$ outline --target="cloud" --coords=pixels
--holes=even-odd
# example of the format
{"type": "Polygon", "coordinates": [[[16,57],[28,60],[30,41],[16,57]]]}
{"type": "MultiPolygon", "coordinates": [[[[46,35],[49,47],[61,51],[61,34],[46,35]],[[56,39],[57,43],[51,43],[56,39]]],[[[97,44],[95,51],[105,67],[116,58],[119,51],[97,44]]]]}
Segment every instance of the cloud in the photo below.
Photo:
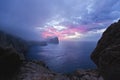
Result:
{"type": "Polygon", "coordinates": [[[84,36],[83,35],[81,40],[88,41],[98,41],[99,39],[102,35],[102,33],[107,29],[105,28],[101,29],[94,29],[85,33],[84,36]]]}
{"type": "MultiPolygon", "coordinates": [[[[30,39],[41,39],[39,38],[44,30],[38,30],[40,29],[44,29],[47,27],[52,27],[52,26],[56,28],[59,27],[58,29],[60,30],[64,28],[81,28],[86,30],[86,33],[92,31],[96,30],[96,29],[100,30],[105,28],[113,22],[119,19],[120,17],[120,10],[119,6],[120,4],[120,0],[83,0],[85,1],[81,0],[0,0],[0,25],[1,25],[0,29],[14,34],[15,33],[20,36],[24,38],[30,37],[28,38],[30,39]],[[21,33],[26,33],[26,35],[25,36],[21,33]],[[28,36],[31,35],[33,36],[28,36]],[[8,29],[10,30],[7,30],[8,29]],[[34,38],[33,37],[34,35],[34,38]]],[[[98,38],[97,36],[96,38],[98,38]]]]}

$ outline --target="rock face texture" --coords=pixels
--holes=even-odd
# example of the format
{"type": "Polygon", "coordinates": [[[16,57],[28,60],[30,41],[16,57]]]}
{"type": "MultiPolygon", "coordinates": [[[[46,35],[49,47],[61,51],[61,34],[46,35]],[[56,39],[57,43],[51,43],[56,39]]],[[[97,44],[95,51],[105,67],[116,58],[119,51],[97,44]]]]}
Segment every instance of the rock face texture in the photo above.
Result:
{"type": "Polygon", "coordinates": [[[21,53],[25,53],[28,49],[27,42],[21,39],[22,38],[17,38],[8,34],[1,31],[0,32],[0,46],[4,47],[8,47],[8,46],[12,47],[16,50],[21,53]]]}
{"type": "Polygon", "coordinates": [[[23,64],[23,66],[21,67],[19,72],[17,76],[12,79],[13,80],[103,80],[103,78],[102,78],[97,70],[78,70],[71,74],[63,74],[65,75],[58,73],[56,73],[48,69],[47,65],[46,67],[45,64],[43,62],[37,61],[30,61],[26,62],[26,60],[23,64]]]}
{"type": "Polygon", "coordinates": [[[97,45],[97,46],[93,52],[91,56],[91,58],[95,63],[97,66],[101,74],[104,78],[106,80],[120,80],[120,20],[116,23],[111,24],[103,34],[97,45]]]}
{"type": "Polygon", "coordinates": [[[46,67],[45,64],[43,62],[39,61],[24,61],[24,62],[21,68],[20,69],[20,70],[17,76],[12,79],[13,80],[69,80],[69,78],[67,78],[67,77],[60,74],[58,74],[48,69],[47,65],[46,67]]]}
{"type": "Polygon", "coordinates": [[[21,64],[23,60],[25,60],[24,54],[27,50],[28,47],[25,41],[18,38],[12,36],[1,31],[0,32],[0,80],[10,80],[10,77],[14,76],[14,73],[15,75],[17,71],[21,64]]]}
{"type": "Polygon", "coordinates": [[[98,70],[93,69],[95,70],[91,69],[89,70],[77,70],[73,73],[69,75],[68,76],[70,80],[103,80],[103,79],[99,72],[98,71],[98,70]]]}
{"type": "Polygon", "coordinates": [[[5,47],[7,48],[0,47],[0,80],[3,80],[7,78],[8,79],[14,75],[16,71],[19,67],[21,63],[21,59],[19,54],[18,53],[15,49],[10,47],[5,47]]]}

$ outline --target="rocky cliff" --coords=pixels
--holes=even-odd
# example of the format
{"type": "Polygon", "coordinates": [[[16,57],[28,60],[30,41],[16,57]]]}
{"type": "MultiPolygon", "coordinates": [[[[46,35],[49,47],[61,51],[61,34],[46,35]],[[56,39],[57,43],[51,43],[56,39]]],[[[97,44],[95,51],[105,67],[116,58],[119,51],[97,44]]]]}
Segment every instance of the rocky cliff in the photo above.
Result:
{"type": "Polygon", "coordinates": [[[4,32],[0,31],[0,46],[5,47],[9,47],[7,46],[12,47],[16,50],[21,53],[25,53],[28,49],[27,42],[26,41],[22,39],[8,34],[4,32]]]}
{"type": "Polygon", "coordinates": [[[91,56],[92,60],[94,61],[103,77],[104,77],[105,80],[120,80],[120,20],[116,23],[114,23],[109,26],[103,34],[100,40],[99,40],[97,45],[91,56]]]}
{"type": "Polygon", "coordinates": [[[22,63],[23,60],[25,60],[24,54],[28,49],[28,45],[27,47],[26,41],[23,40],[19,38],[14,37],[1,31],[0,32],[0,80],[7,80],[5,79],[9,80],[12,76],[14,76],[22,63]]]}
{"type": "Polygon", "coordinates": [[[57,73],[53,71],[52,71],[46,66],[45,65],[43,62],[37,61],[27,61],[27,62],[25,61],[22,67],[21,67],[19,72],[17,76],[12,79],[13,80],[103,80],[103,78],[102,78],[97,70],[78,70],[73,73],[69,74],[63,74],[57,73]]]}

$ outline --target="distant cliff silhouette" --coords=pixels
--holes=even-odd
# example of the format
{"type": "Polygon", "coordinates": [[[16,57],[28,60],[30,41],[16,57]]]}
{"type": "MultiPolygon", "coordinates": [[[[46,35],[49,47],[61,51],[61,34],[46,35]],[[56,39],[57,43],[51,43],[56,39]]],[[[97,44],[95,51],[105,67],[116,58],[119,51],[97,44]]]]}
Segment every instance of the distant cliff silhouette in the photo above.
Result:
{"type": "Polygon", "coordinates": [[[27,42],[19,38],[14,37],[8,34],[1,31],[0,32],[0,80],[10,80],[11,77],[14,76],[17,71],[22,63],[23,60],[25,60],[24,53],[26,53],[28,49],[28,45],[25,43],[27,42]]]}
{"type": "Polygon", "coordinates": [[[58,37],[54,37],[52,38],[48,38],[47,41],[49,43],[55,44],[59,44],[59,40],[58,37]]]}

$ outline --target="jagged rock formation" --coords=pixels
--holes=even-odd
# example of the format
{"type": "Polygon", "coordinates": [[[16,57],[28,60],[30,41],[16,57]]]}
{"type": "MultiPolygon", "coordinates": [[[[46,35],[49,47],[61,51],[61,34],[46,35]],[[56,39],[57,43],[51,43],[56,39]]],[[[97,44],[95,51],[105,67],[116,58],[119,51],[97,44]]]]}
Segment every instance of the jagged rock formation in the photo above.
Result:
{"type": "Polygon", "coordinates": [[[11,80],[103,80],[103,78],[102,78],[97,70],[78,70],[71,74],[63,74],[65,75],[58,73],[56,73],[48,69],[48,68],[43,62],[37,61],[31,61],[27,62],[25,61],[19,72],[17,76],[13,79],[11,80]]]}
{"type": "Polygon", "coordinates": [[[91,56],[92,59],[98,67],[98,68],[105,80],[120,80],[120,19],[118,22],[113,24],[108,27],[108,28],[103,34],[97,45],[97,46],[93,52],[91,56]]]}

